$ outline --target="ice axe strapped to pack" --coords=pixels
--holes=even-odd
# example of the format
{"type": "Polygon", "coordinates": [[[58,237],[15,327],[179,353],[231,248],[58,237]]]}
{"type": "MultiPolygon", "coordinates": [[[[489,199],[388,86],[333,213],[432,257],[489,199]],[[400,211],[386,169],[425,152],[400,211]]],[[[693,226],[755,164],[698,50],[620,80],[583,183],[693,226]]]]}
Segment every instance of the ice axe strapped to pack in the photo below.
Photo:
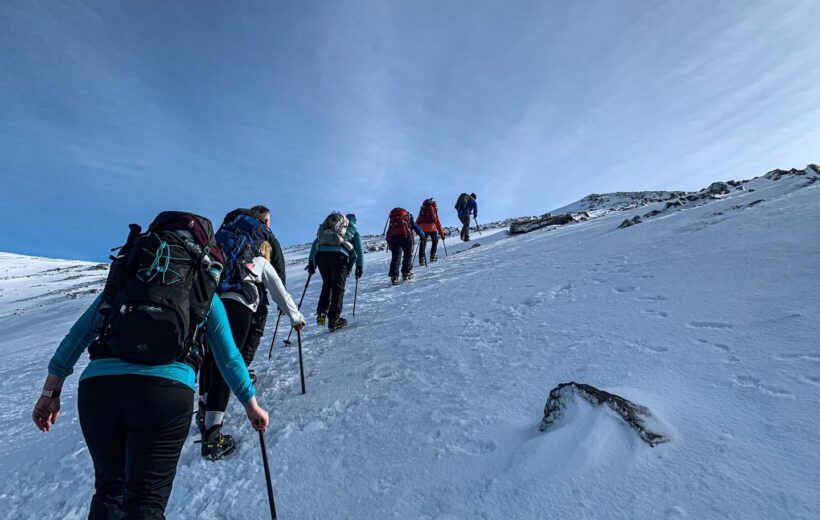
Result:
{"type": "Polygon", "coordinates": [[[189,213],[168,211],[158,214],[145,233],[140,233],[140,227],[132,224],[128,240],[114,259],[101,298],[99,309],[105,318],[98,338],[89,349],[92,358],[114,357],[139,364],[158,365],[181,360],[196,364],[189,356],[198,330],[207,317],[222,267],[223,258],[214,238],[213,229],[208,219],[189,213]]]}

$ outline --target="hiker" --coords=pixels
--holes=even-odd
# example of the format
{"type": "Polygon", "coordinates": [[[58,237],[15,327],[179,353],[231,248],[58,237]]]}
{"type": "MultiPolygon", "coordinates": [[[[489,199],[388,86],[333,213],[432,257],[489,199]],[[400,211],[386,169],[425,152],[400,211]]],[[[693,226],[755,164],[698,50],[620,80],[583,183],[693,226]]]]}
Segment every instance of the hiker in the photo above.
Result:
{"type": "Polygon", "coordinates": [[[458,217],[462,224],[461,235],[461,240],[466,242],[470,240],[469,232],[470,228],[470,217],[477,218],[477,197],[475,193],[468,194],[462,193],[458,198],[454,208],[458,211],[458,217]]]}
{"type": "MultiPolygon", "coordinates": [[[[216,235],[216,240],[225,257],[225,266],[217,291],[224,305],[236,345],[246,345],[254,313],[258,311],[260,303],[269,293],[280,309],[284,310],[293,327],[299,332],[305,325],[305,321],[270,261],[272,252],[271,237],[264,215],[252,210],[235,210],[227,215],[216,235]]],[[[236,444],[232,436],[223,434],[224,415],[230,396],[230,390],[218,368],[213,357],[208,356],[203,365],[203,381],[207,382],[207,390],[204,396],[204,409],[200,409],[198,415],[201,438],[201,456],[212,460],[219,460],[235,450],[236,444]]]]}
{"type": "Polygon", "coordinates": [[[361,237],[357,229],[357,220],[355,214],[342,215],[338,212],[332,212],[319,227],[316,238],[312,244],[307,269],[312,276],[318,267],[323,283],[317,307],[317,325],[322,326],[327,322],[329,330],[333,332],[347,325],[347,321],[341,317],[346,281],[354,264],[356,265],[355,276],[357,280],[363,275],[363,251],[361,237]]]}
{"type": "Polygon", "coordinates": [[[437,255],[436,255],[439,236],[444,242],[445,236],[438,214],[436,201],[431,197],[423,202],[419,212],[416,222],[426,236],[420,239],[419,252],[419,265],[426,265],[427,261],[426,256],[426,248],[427,238],[431,239],[430,262],[437,262],[437,255]]]}
{"type": "Polygon", "coordinates": [[[31,417],[40,431],[49,432],[61,413],[60,391],[83,351],[88,350],[91,360],[80,376],[77,404],[81,429],[94,466],[96,489],[90,503],[89,518],[162,518],[170,495],[180,453],[190,430],[196,370],[201,353],[191,347],[203,324],[217,364],[245,410],[253,429],[265,431],[268,425],[268,413],[258,405],[244,362],[233,340],[223,304],[214,294],[222,266],[222,255],[215,243],[210,220],[190,214],[168,212],[160,213],[145,233],[135,224],[127,242],[113,260],[105,288],[70,329],[50,360],[44,388],[31,417]]]}
{"type": "Polygon", "coordinates": [[[425,233],[415,222],[412,215],[403,208],[394,208],[389,215],[386,239],[392,255],[389,274],[392,285],[397,285],[400,264],[403,281],[412,279],[413,250],[414,242],[413,231],[423,240],[427,237],[425,233]]]}
{"type": "MultiPolygon", "coordinates": [[[[256,386],[257,378],[255,372],[251,365],[263,337],[268,317],[268,299],[267,292],[263,284],[257,284],[260,294],[258,309],[253,313],[249,331],[244,345],[238,345],[249,371],[252,381],[256,386]]],[[[271,255],[270,262],[280,279],[283,286],[287,288],[284,257],[280,243],[271,231],[268,238],[271,248],[271,255]]],[[[256,212],[260,221],[265,223],[270,232],[270,210],[261,204],[251,208],[251,212],[256,212]]],[[[283,312],[276,307],[278,312],[283,312]]]]}

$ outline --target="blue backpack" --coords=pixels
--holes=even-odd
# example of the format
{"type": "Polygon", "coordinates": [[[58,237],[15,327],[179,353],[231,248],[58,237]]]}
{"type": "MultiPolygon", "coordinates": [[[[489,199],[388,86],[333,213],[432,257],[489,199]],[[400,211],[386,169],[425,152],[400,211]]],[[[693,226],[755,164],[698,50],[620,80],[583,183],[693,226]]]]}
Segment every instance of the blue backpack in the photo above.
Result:
{"type": "Polygon", "coordinates": [[[242,287],[242,281],[248,272],[247,266],[256,257],[261,255],[260,249],[263,242],[268,241],[273,235],[266,224],[258,219],[252,211],[244,209],[237,209],[228,214],[215,236],[217,242],[223,253],[225,262],[221,280],[217,288],[217,293],[222,293],[228,291],[240,291],[242,287]]]}

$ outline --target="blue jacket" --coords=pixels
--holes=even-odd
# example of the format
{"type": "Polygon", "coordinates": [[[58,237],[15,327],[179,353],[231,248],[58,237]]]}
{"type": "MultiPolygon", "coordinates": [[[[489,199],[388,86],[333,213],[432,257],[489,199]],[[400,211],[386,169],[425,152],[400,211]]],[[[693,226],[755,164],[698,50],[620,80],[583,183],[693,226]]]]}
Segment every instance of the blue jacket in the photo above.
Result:
{"type": "MultiPolygon", "coordinates": [[[[227,383],[242,404],[246,404],[256,394],[243,359],[234,341],[223,303],[216,295],[212,300],[206,324],[208,340],[217,364],[227,383]]],[[[103,316],[97,312],[101,297],[99,295],[72,327],[60,344],[49,363],[48,372],[64,379],[72,373],[75,365],[81,355],[97,337],[103,316]]],[[[195,390],[196,374],[191,366],[182,362],[175,362],[165,365],[147,365],[130,363],[117,358],[104,358],[90,361],[80,377],[80,381],[91,377],[130,374],[160,377],[182,383],[195,390]]]]}
{"type": "MultiPolygon", "coordinates": [[[[355,258],[356,266],[363,267],[363,261],[364,255],[361,237],[356,226],[357,221],[355,215],[347,215],[349,222],[348,230],[344,238],[353,244],[354,248],[352,252],[355,258]]],[[[317,252],[333,252],[342,253],[349,257],[351,253],[347,248],[341,245],[334,246],[330,245],[318,245],[317,238],[313,242],[309,256],[309,263],[315,265],[315,257],[317,252]]]]}
{"type": "Polygon", "coordinates": [[[426,234],[424,232],[418,225],[415,221],[412,214],[410,214],[410,223],[411,227],[421,239],[426,238],[426,234]]]}
{"type": "Polygon", "coordinates": [[[477,217],[477,204],[476,200],[470,197],[467,202],[464,209],[458,212],[458,216],[461,217],[468,216],[472,213],[473,217],[477,217]]]}

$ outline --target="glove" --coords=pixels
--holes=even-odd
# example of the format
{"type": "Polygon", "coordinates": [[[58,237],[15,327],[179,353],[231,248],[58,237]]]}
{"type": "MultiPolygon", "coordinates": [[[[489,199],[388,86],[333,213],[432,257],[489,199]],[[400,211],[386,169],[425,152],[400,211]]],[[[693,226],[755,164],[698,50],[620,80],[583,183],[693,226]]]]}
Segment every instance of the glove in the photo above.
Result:
{"type": "Polygon", "coordinates": [[[309,275],[311,275],[315,274],[316,270],[316,266],[312,263],[309,263],[306,267],[305,269],[308,271],[309,275]]]}
{"type": "Polygon", "coordinates": [[[361,278],[361,277],[363,273],[363,267],[361,266],[357,266],[355,272],[355,278],[357,279],[361,278]]]}

